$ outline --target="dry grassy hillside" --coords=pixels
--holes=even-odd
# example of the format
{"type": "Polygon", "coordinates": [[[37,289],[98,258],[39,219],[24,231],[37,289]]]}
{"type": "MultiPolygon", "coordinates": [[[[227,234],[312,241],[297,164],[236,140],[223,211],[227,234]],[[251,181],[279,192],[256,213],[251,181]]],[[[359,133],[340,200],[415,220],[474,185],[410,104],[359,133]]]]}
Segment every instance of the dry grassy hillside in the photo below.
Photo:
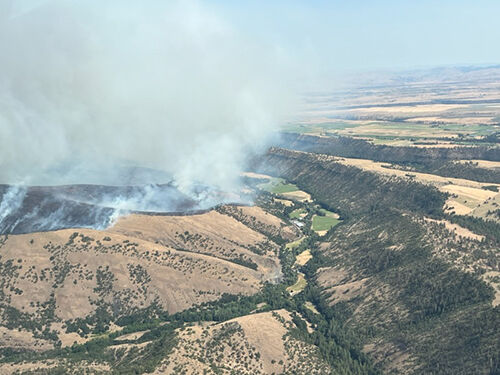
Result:
{"type": "MultiPolygon", "coordinates": [[[[292,330],[296,328],[288,311],[281,309],[273,311],[243,316],[220,323],[207,322],[188,325],[178,329],[175,348],[166,358],[162,360],[153,373],[157,375],[170,374],[256,374],[279,374],[286,373],[309,374],[322,374],[331,373],[328,364],[321,359],[317,348],[294,337],[292,330]]],[[[108,374],[111,370],[110,365],[87,362],[71,363],[62,359],[28,362],[12,364],[0,364],[0,374],[25,373],[31,374],[63,369],[69,373],[108,374]]],[[[151,331],[141,331],[116,337],[115,344],[105,350],[118,357],[140,351],[152,343],[147,340],[138,344],[132,342],[148,335],[151,331]]]]}
{"type": "Polygon", "coordinates": [[[276,271],[276,265],[275,258],[279,247],[266,236],[232,217],[220,213],[216,211],[211,211],[202,215],[171,216],[131,215],[120,219],[108,232],[112,233],[123,234],[180,250],[206,254],[216,258],[232,261],[242,260],[252,266],[265,271],[276,271]]]}
{"type": "Polygon", "coordinates": [[[181,331],[179,337],[179,343],[173,353],[156,369],[155,374],[231,374],[235,373],[252,375],[265,374],[298,373],[303,374],[322,374],[329,373],[328,365],[318,357],[317,348],[296,339],[289,333],[289,329],[296,327],[291,319],[290,313],[285,310],[280,310],[239,317],[222,323],[197,325],[186,328],[181,331]]]}
{"type": "Polygon", "coordinates": [[[385,163],[375,162],[371,160],[346,158],[339,158],[324,156],[322,157],[337,162],[386,176],[393,176],[434,186],[443,192],[449,194],[449,198],[446,203],[445,210],[450,213],[453,212],[457,214],[475,216],[500,221],[500,217],[493,216],[491,212],[498,208],[498,201],[500,201],[500,184],[479,182],[462,178],[444,177],[437,175],[428,173],[410,172],[399,169],[395,166],[385,163]]]}
{"type": "Polygon", "coordinates": [[[60,340],[63,345],[71,345],[74,341],[83,342],[88,335],[87,329],[94,329],[103,323],[103,330],[108,326],[107,322],[151,306],[173,313],[207,301],[215,300],[224,293],[250,295],[257,292],[264,281],[277,281],[281,273],[277,256],[278,246],[264,235],[229,216],[211,211],[205,214],[188,216],[148,216],[134,215],[120,219],[115,226],[103,231],[81,229],[3,236],[0,245],[1,300],[0,309],[2,316],[0,347],[47,349],[60,340]]]}

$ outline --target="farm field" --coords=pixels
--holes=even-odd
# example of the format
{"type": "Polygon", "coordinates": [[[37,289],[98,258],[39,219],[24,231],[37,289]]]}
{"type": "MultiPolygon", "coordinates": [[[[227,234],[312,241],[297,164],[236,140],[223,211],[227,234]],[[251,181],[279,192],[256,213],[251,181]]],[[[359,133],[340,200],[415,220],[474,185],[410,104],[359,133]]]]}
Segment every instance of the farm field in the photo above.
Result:
{"type": "Polygon", "coordinates": [[[324,216],[314,215],[312,221],[312,230],[319,233],[323,233],[327,231],[339,223],[340,221],[339,219],[334,217],[324,216]]]}
{"type": "Polygon", "coordinates": [[[374,87],[347,89],[340,93],[315,94],[308,98],[307,106],[300,114],[297,121],[288,123],[282,127],[282,131],[326,137],[344,136],[368,140],[373,143],[397,146],[440,147],[467,146],[481,141],[491,145],[496,143],[494,136],[500,132],[500,69],[496,67],[489,70],[490,76],[475,82],[471,72],[471,82],[459,82],[468,78],[461,76],[458,80],[451,72],[449,77],[439,77],[421,82],[417,79],[411,84],[398,82],[396,78],[374,87]]]}
{"type": "Polygon", "coordinates": [[[293,219],[298,219],[303,217],[308,214],[307,213],[306,209],[302,208],[298,209],[296,209],[289,214],[289,217],[293,219]]]}
{"type": "Polygon", "coordinates": [[[306,192],[302,191],[295,185],[284,180],[284,179],[256,173],[245,172],[242,175],[255,181],[264,180],[268,181],[255,184],[258,189],[277,195],[276,199],[279,199],[285,206],[293,206],[293,201],[304,202],[311,202],[312,200],[311,196],[306,192]]]}
{"type": "Polygon", "coordinates": [[[367,121],[357,120],[350,123],[343,122],[335,123],[328,123],[293,125],[284,126],[282,130],[286,132],[291,132],[308,134],[322,136],[332,136],[339,135],[371,140],[374,144],[390,144],[424,146],[432,147],[438,144],[442,145],[465,144],[469,143],[475,139],[486,136],[491,135],[500,130],[500,126],[496,124],[443,124],[437,119],[438,124],[431,123],[424,123],[405,121],[367,121]]]}
{"type": "Polygon", "coordinates": [[[313,256],[312,255],[310,249],[307,249],[305,250],[296,256],[296,258],[295,265],[302,266],[304,266],[308,261],[312,259],[313,256]]]}
{"type": "Polygon", "coordinates": [[[261,184],[258,185],[259,188],[266,191],[276,194],[282,194],[286,193],[295,192],[299,190],[295,185],[286,182],[282,179],[278,178],[270,178],[269,182],[261,184]]]}

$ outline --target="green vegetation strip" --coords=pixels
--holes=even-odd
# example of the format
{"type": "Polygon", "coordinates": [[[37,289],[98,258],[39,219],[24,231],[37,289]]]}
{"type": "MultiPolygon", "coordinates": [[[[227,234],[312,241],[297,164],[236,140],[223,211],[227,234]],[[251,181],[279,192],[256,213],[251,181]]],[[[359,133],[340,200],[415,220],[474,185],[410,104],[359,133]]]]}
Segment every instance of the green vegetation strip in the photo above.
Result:
{"type": "Polygon", "coordinates": [[[304,290],[307,285],[307,281],[302,273],[298,273],[297,278],[297,282],[293,285],[287,288],[287,292],[288,291],[293,295],[299,293],[304,290]]]}
{"type": "Polygon", "coordinates": [[[306,237],[303,237],[295,241],[291,242],[286,245],[286,249],[291,250],[295,249],[299,247],[306,237]]]}

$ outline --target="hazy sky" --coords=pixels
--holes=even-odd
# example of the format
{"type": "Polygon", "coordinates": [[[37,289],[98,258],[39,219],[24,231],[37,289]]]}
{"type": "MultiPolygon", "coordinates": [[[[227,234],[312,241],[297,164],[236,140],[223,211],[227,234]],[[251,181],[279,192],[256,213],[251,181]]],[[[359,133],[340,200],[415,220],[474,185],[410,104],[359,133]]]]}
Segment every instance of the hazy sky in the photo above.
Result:
{"type": "MultiPolygon", "coordinates": [[[[180,0],[187,4],[198,4],[209,10],[243,34],[259,37],[263,43],[271,44],[298,62],[310,61],[315,65],[311,69],[320,67],[323,71],[391,68],[409,68],[441,65],[500,64],[500,0],[339,0],[335,1],[317,0],[254,0],[250,1],[218,0],[204,1],[180,0]]],[[[4,2],[11,3],[20,10],[35,8],[50,0],[0,0],[0,4],[4,2]]],[[[156,0],[146,0],[142,2],[146,6],[156,0]]],[[[68,3],[78,3],[78,0],[67,0],[68,3]]],[[[125,0],[122,7],[127,7],[125,0]]]]}
{"type": "Polygon", "coordinates": [[[302,1],[285,0],[277,1],[241,1],[217,0],[217,6],[240,26],[260,35],[266,39],[275,41],[289,52],[301,58],[310,58],[323,70],[398,68],[409,68],[436,65],[465,64],[500,64],[500,0],[364,0],[322,1],[318,0],[302,1]]]}

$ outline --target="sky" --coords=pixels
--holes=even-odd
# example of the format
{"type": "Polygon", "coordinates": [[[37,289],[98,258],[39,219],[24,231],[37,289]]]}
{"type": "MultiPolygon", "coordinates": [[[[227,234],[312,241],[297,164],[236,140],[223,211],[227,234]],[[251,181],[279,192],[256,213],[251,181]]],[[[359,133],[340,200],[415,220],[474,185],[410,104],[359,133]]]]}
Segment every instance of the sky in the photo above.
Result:
{"type": "MultiPolygon", "coordinates": [[[[500,64],[500,23],[498,19],[500,12],[500,1],[496,0],[301,0],[257,0],[247,1],[221,0],[199,1],[186,0],[181,2],[201,5],[223,19],[244,34],[261,38],[261,43],[273,45],[301,64],[309,60],[317,68],[321,68],[322,73],[350,70],[401,69],[419,67],[453,65],[500,64]]],[[[51,0],[0,0],[0,4],[11,2],[21,12],[39,7],[51,0]]],[[[142,4],[155,3],[155,0],[144,0],[142,4]]],[[[128,7],[125,0],[123,7],[128,7]]]]}
{"type": "MultiPolygon", "coordinates": [[[[287,60],[288,67],[296,69],[297,81],[328,79],[348,72],[420,68],[457,65],[494,65],[500,63],[500,26],[498,19],[500,12],[500,0],[307,0],[254,0],[250,1],[218,0],[180,0],[185,4],[199,6],[225,23],[242,35],[248,36],[255,42],[273,48],[287,60]]],[[[51,2],[51,0],[0,0],[0,3],[12,3],[18,13],[32,10],[51,2]]],[[[146,0],[142,2],[146,8],[157,0],[146,0]]],[[[67,0],[61,2],[78,3],[79,0],[67,0]]],[[[121,7],[126,8],[130,2],[124,1],[121,7]]]]}
{"type": "Polygon", "coordinates": [[[402,69],[441,65],[496,64],[500,62],[500,0],[364,0],[322,1],[318,0],[300,1],[293,0],[271,1],[239,1],[219,0],[215,2],[222,13],[226,13],[235,23],[267,40],[272,40],[301,61],[311,60],[323,74],[348,70],[402,69]]]}

